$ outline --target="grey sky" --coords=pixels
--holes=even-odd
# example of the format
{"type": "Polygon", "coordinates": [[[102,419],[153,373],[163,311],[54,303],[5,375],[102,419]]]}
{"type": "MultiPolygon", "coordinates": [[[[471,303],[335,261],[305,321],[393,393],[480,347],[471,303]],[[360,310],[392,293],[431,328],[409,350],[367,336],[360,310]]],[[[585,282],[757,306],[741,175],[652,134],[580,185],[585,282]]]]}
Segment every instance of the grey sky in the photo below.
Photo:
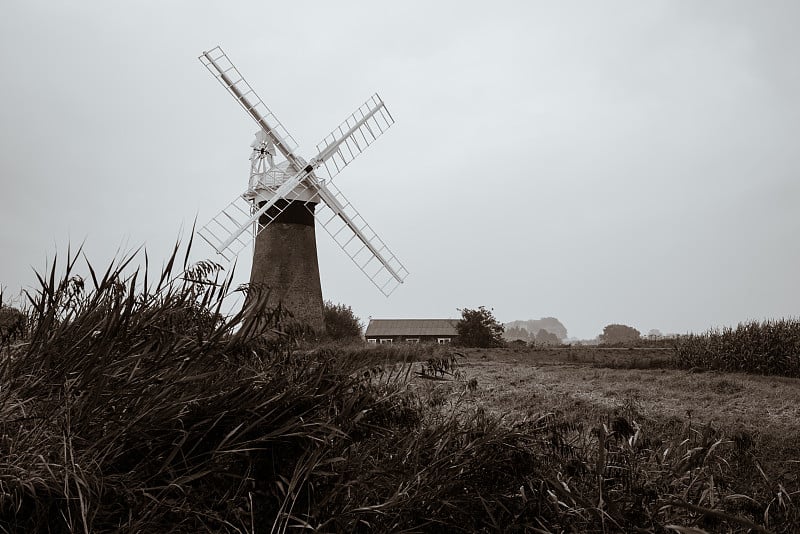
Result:
{"type": "MultiPolygon", "coordinates": [[[[6,0],[0,22],[0,252],[0,282],[10,294],[34,282],[33,268],[83,240],[91,261],[105,265],[118,249],[146,244],[151,258],[164,258],[184,225],[203,223],[247,186],[249,146],[256,127],[195,58],[219,43],[310,156],[316,143],[376,90],[381,94],[397,123],[337,178],[337,183],[412,273],[390,299],[385,299],[322,232],[317,233],[324,295],[366,317],[456,317],[460,307],[492,306],[500,321],[557,316],[574,336],[590,339],[614,322],[667,332],[699,331],[744,320],[798,315],[800,296],[800,179],[800,57],[800,4],[794,1],[434,2],[51,2],[6,0]]],[[[249,272],[249,251],[240,256],[237,279],[245,281],[249,272]]],[[[201,241],[194,248],[196,259],[214,256],[201,241]]]]}

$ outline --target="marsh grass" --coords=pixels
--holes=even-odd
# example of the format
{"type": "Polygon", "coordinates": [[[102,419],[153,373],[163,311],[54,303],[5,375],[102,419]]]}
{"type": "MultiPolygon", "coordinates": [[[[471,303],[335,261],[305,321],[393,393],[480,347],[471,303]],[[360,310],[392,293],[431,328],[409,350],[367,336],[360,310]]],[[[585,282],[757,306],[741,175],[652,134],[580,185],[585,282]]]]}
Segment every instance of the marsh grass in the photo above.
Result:
{"type": "Polygon", "coordinates": [[[264,308],[265,293],[249,288],[247,313],[222,314],[222,301],[235,291],[220,266],[210,262],[188,265],[188,247],[181,265],[177,246],[157,280],[147,279],[147,268],[131,270],[134,257],[125,258],[99,273],[88,263],[88,280],[74,274],[79,255],[68,255],[59,273],[56,264],[38,277],[39,289],[31,294],[23,336],[0,346],[0,530],[7,532],[281,532],[299,529],[326,532],[666,532],[673,528],[709,528],[716,531],[790,531],[798,519],[796,495],[766,477],[752,492],[740,491],[736,477],[755,469],[746,438],[730,439],[714,429],[682,427],[667,439],[630,404],[605,421],[566,420],[551,413],[516,421],[491,414],[473,400],[481,380],[466,381],[459,370],[460,356],[437,347],[312,346],[295,338],[282,310],[264,308]]]}
{"type": "Polygon", "coordinates": [[[743,372],[794,377],[800,377],[800,319],[781,319],[760,322],[754,321],[739,324],[736,328],[727,327],[708,331],[702,334],[693,334],[679,338],[675,343],[676,351],[676,362],[681,366],[688,368],[743,372]]]}

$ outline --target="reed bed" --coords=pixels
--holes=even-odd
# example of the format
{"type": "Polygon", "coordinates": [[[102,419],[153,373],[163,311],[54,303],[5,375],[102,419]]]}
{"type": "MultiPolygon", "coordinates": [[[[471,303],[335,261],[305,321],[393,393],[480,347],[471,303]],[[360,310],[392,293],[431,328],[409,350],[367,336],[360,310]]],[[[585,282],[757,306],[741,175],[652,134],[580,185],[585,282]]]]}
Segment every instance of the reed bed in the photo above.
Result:
{"type": "Polygon", "coordinates": [[[520,422],[487,414],[475,401],[477,382],[463,383],[458,354],[435,347],[310,346],[293,338],[283,310],[260,307],[263,295],[251,287],[246,308],[263,312],[225,316],[222,300],[234,290],[217,264],[179,264],[177,246],[158,280],[147,280],[147,269],[129,271],[133,256],[115,263],[99,275],[90,264],[88,280],[73,274],[78,255],[68,256],[59,275],[55,264],[38,278],[40,289],[31,295],[24,335],[0,344],[0,528],[4,532],[284,532],[290,529],[326,532],[698,532],[791,532],[798,523],[797,494],[765,475],[755,483],[743,476],[761,471],[747,439],[733,439],[716,430],[685,425],[666,436],[630,407],[601,422],[569,421],[547,414],[520,422]],[[449,387],[447,401],[430,403],[419,382],[449,387]]]}
{"type": "Polygon", "coordinates": [[[800,377],[800,319],[781,319],[760,322],[754,321],[739,324],[736,328],[727,327],[711,330],[703,334],[683,336],[676,341],[676,360],[678,364],[685,367],[795,377],[800,377]]]}

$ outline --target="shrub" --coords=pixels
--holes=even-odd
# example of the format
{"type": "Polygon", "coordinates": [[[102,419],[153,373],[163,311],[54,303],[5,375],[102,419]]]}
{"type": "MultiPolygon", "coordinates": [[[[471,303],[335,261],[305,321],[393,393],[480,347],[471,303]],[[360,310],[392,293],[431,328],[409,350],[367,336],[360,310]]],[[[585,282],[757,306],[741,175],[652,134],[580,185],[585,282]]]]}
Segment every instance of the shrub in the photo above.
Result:
{"type": "Polygon", "coordinates": [[[4,345],[24,335],[27,323],[27,318],[23,312],[13,307],[2,305],[0,300],[0,349],[4,345]]]}
{"type": "Polygon", "coordinates": [[[334,340],[344,340],[361,338],[363,330],[363,324],[359,318],[355,315],[350,306],[342,304],[335,304],[329,301],[325,301],[324,306],[324,321],[326,334],[329,339],[334,340]]]}

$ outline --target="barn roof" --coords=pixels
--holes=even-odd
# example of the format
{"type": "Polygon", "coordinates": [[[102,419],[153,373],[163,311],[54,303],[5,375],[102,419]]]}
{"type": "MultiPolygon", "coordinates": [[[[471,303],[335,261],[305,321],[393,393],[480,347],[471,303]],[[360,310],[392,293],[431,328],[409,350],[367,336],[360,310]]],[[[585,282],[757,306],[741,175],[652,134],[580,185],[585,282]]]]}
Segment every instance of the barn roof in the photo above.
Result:
{"type": "Polygon", "coordinates": [[[366,330],[365,336],[442,336],[453,337],[457,335],[456,324],[458,323],[458,319],[371,319],[366,330]]]}

